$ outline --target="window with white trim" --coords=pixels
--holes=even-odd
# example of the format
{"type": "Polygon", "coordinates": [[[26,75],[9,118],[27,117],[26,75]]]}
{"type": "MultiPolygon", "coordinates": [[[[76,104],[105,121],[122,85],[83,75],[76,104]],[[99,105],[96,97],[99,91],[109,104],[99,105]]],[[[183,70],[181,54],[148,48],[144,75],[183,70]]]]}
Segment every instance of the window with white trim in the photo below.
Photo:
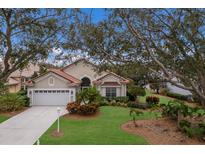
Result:
{"type": "Polygon", "coordinates": [[[53,86],[54,84],[54,78],[52,77],[50,77],[48,82],[49,84],[49,86],[53,86]]]}
{"type": "Polygon", "coordinates": [[[112,98],[117,96],[117,92],[116,87],[106,87],[106,97],[112,98]]]}

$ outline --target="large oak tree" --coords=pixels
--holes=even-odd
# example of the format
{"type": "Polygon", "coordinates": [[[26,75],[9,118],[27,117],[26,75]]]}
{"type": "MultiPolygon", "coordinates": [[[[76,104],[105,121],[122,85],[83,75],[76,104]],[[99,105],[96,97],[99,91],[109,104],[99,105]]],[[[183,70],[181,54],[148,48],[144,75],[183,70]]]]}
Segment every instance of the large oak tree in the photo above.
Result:
{"type": "Polygon", "coordinates": [[[111,9],[107,10],[110,17],[99,23],[85,23],[77,28],[78,30],[75,35],[77,39],[71,40],[70,43],[73,43],[79,50],[87,52],[92,58],[100,59],[100,62],[121,63],[127,63],[138,62],[143,68],[148,70],[158,78],[160,77],[162,81],[167,81],[179,87],[190,91],[199,97],[203,105],[205,104],[205,26],[205,9],[111,9]],[[172,80],[175,76],[179,81],[172,80]]]}
{"type": "Polygon", "coordinates": [[[1,67],[0,72],[0,82],[5,82],[11,73],[18,69],[24,68],[29,62],[33,62],[43,60],[41,59],[46,59],[48,55],[54,48],[58,48],[63,39],[63,34],[65,31],[71,24],[75,10],[61,9],[0,9],[0,57],[2,69],[1,67]]]}

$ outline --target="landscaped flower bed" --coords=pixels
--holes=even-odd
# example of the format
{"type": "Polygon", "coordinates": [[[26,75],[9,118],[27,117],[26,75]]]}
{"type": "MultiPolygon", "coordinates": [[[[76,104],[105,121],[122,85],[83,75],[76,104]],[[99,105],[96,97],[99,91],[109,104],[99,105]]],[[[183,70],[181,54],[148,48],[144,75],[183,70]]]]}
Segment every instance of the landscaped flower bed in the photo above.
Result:
{"type": "Polygon", "coordinates": [[[176,101],[176,100],[174,101],[170,101],[168,104],[164,105],[166,104],[161,105],[162,107],[163,112],[162,112],[164,116],[167,116],[177,121],[177,125],[179,129],[187,135],[187,136],[196,138],[200,140],[205,140],[205,110],[200,108],[193,108],[186,105],[182,102],[176,101]]]}

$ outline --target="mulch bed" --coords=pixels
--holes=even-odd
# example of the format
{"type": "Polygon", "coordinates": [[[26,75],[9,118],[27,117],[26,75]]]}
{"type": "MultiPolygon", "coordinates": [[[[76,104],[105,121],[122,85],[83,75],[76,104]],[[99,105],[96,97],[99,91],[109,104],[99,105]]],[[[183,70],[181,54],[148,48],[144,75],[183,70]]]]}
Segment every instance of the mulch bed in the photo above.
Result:
{"type": "Polygon", "coordinates": [[[184,134],[178,130],[176,122],[168,118],[160,118],[162,119],[144,120],[137,120],[136,122],[138,125],[138,127],[135,127],[132,121],[126,123],[121,126],[122,129],[127,132],[133,134],[144,137],[150,144],[157,145],[199,145],[205,144],[205,142],[194,139],[188,137],[184,134]]]}
{"type": "Polygon", "coordinates": [[[58,133],[57,130],[54,130],[51,134],[51,136],[56,137],[62,137],[64,135],[63,131],[60,130],[58,133]]]}
{"type": "Polygon", "coordinates": [[[8,112],[0,112],[0,115],[2,115],[10,117],[14,116],[28,109],[30,107],[25,107],[21,109],[16,111],[8,112]]]}
{"type": "Polygon", "coordinates": [[[86,120],[93,119],[97,118],[100,114],[100,111],[97,111],[95,114],[91,115],[86,115],[72,114],[67,114],[63,116],[65,118],[77,120],[86,120]]]}

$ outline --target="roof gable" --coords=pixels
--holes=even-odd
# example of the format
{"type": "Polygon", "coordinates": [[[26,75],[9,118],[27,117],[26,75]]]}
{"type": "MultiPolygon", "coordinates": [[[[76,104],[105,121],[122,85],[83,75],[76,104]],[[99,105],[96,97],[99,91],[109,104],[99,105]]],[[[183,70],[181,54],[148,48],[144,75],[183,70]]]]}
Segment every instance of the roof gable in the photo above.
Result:
{"type": "Polygon", "coordinates": [[[123,83],[129,83],[129,80],[126,79],[112,72],[108,72],[108,74],[107,74],[103,76],[102,76],[96,80],[92,82],[97,83],[103,82],[102,81],[102,80],[108,78],[110,76],[111,76],[115,78],[120,79],[120,82],[123,83]]]}
{"type": "Polygon", "coordinates": [[[93,66],[93,67],[97,69],[97,66],[91,62],[85,59],[86,58],[82,58],[80,59],[79,59],[72,63],[62,68],[61,70],[64,71],[64,70],[76,65],[80,62],[83,62],[93,66]]]}
{"type": "Polygon", "coordinates": [[[34,79],[34,81],[37,81],[42,77],[50,73],[53,73],[58,76],[64,79],[65,80],[67,80],[71,82],[72,83],[80,83],[81,81],[70,75],[60,70],[56,69],[53,69],[49,70],[49,71],[34,79]]]}

